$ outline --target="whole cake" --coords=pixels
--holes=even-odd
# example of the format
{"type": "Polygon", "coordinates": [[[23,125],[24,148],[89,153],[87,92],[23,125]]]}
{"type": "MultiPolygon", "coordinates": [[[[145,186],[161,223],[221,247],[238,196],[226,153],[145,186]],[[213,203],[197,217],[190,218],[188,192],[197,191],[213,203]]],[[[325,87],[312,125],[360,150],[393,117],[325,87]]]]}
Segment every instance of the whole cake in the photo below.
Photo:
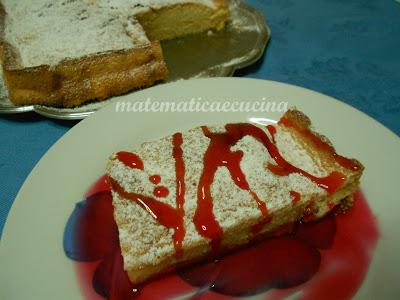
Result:
{"type": "Polygon", "coordinates": [[[222,29],[229,17],[228,0],[58,0],[54,1],[46,0],[0,0],[0,20],[2,24],[0,36],[0,53],[5,81],[11,102],[19,105],[40,104],[61,107],[77,106],[90,100],[100,100],[138,88],[151,85],[160,80],[166,79],[168,73],[159,41],[178,37],[211,29],[222,29]]]}

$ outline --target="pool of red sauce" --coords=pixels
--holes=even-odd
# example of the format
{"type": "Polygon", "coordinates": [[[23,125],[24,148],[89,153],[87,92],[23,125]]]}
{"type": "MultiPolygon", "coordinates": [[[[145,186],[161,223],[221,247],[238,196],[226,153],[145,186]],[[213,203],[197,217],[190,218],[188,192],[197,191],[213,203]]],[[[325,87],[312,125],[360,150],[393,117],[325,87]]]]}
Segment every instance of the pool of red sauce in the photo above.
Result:
{"type": "MultiPolygon", "coordinates": [[[[267,299],[282,299],[301,290],[300,299],[348,299],[354,295],[364,279],[378,239],[378,231],[375,219],[361,191],[356,191],[354,208],[349,212],[342,213],[331,204],[332,212],[321,220],[281,227],[267,239],[208,262],[190,267],[152,281],[142,286],[133,286],[124,271],[116,226],[113,219],[112,201],[109,184],[124,198],[134,201],[144,208],[150,210],[160,224],[174,230],[173,240],[177,257],[182,255],[182,242],[186,232],[183,225],[185,186],[184,176],[185,170],[182,148],[182,133],[176,133],[172,138],[176,177],[176,208],[156,199],[168,196],[169,190],[160,184],[162,177],[156,174],[149,177],[149,181],[153,183],[156,198],[127,192],[112,178],[103,177],[88,191],[86,201],[77,206],[78,222],[72,227],[77,238],[70,240],[70,257],[85,260],[100,259],[95,262],[77,263],[78,274],[83,291],[88,299],[96,299],[102,295],[110,299],[160,299],[186,295],[192,299],[224,299],[236,296],[262,295],[267,299]]],[[[204,156],[204,168],[198,188],[197,207],[193,221],[199,234],[210,239],[214,249],[213,254],[218,253],[222,231],[212,212],[213,202],[210,189],[217,168],[221,166],[227,167],[235,184],[252,195],[262,214],[260,221],[251,229],[255,234],[271,219],[264,201],[250,188],[239,164],[244,153],[231,151],[231,146],[244,136],[249,135],[260,141],[266,148],[275,162],[265,167],[278,176],[285,176],[294,173],[302,174],[332,195],[346,180],[343,174],[334,172],[325,177],[316,177],[292,165],[281,156],[275,144],[276,127],[267,126],[270,137],[261,129],[249,124],[227,124],[225,133],[213,133],[203,126],[203,132],[210,140],[210,144],[204,156]]],[[[317,147],[328,154],[346,169],[357,171],[362,167],[359,163],[338,155],[332,146],[322,140],[306,127],[301,127],[285,117],[280,120],[281,125],[293,128],[317,147]]],[[[118,152],[116,158],[130,168],[143,170],[145,166],[138,155],[128,152],[118,152]]],[[[306,208],[303,220],[313,221],[313,207],[306,208]]],[[[300,200],[300,193],[290,190],[293,206],[300,200]]]]}
{"type": "MultiPolygon", "coordinates": [[[[355,294],[361,285],[366,274],[379,236],[375,219],[361,190],[354,194],[354,205],[351,211],[344,214],[331,214],[319,221],[300,225],[292,233],[267,239],[211,262],[184,269],[184,270],[160,277],[141,287],[131,285],[122,266],[122,259],[118,245],[111,256],[106,259],[94,262],[76,262],[76,268],[81,288],[87,299],[105,299],[94,291],[94,286],[99,290],[103,289],[107,291],[109,299],[160,299],[191,294],[192,299],[228,299],[232,297],[259,294],[265,299],[282,299],[301,290],[300,299],[349,299],[355,294]]],[[[103,177],[91,187],[85,196],[102,195],[106,200],[109,188],[103,177]]],[[[112,206],[109,204],[109,214],[112,215],[112,206]]],[[[112,198],[108,195],[110,203],[112,198]]]]}

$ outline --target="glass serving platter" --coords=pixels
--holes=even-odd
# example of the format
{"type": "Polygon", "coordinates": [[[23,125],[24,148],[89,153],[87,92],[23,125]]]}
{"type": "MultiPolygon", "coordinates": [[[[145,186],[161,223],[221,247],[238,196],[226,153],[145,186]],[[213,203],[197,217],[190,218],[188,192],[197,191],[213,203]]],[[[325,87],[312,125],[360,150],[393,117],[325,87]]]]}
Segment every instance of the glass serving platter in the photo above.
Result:
{"type": "MultiPolygon", "coordinates": [[[[236,70],[250,65],[256,62],[263,54],[271,34],[264,18],[260,12],[244,3],[243,0],[233,0],[230,5],[231,19],[225,29],[217,32],[210,31],[177,39],[161,42],[164,56],[169,72],[168,79],[159,84],[194,78],[221,77],[232,76],[236,70]]],[[[95,101],[73,108],[59,108],[40,105],[16,106],[9,100],[3,81],[2,71],[0,67],[0,110],[0,114],[12,114],[33,111],[39,114],[50,118],[70,120],[82,119],[108,104],[113,98],[103,101],[95,101]]]]}

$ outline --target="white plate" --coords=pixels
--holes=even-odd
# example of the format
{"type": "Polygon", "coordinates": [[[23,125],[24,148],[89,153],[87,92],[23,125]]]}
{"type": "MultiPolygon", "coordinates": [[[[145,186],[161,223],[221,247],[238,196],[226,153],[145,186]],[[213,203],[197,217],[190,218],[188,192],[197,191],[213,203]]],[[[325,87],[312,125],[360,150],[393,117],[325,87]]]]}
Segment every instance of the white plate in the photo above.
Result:
{"type": "MultiPolygon", "coordinates": [[[[7,221],[0,247],[0,299],[78,299],[82,297],[75,274],[74,263],[64,255],[62,244],[64,228],[76,202],[80,200],[90,184],[103,174],[106,158],[114,151],[139,144],[144,141],[155,139],[171,133],[203,124],[245,121],[255,117],[277,120],[281,113],[135,113],[116,113],[113,103],[77,125],[50,149],[33,170],[18,194],[7,221]]],[[[397,136],[364,114],[330,97],[301,88],[270,81],[230,78],[217,78],[186,81],[163,85],[115,99],[126,101],[138,101],[147,99],[176,101],[200,97],[204,100],[259,100],[263,98],[273,101],[287,101],[309,115],[320,132],[330,137],[340,153],[358,158],[367,167],[362,180],[362,187],[371,208],[378,218],[381,235],[367,276],[356,295],[357,299],[392,299],[400,295],[398,254],[400,253],[398,229],[400,225],[398,214],[400,209],[398,185],[400,142],[397,136]]]]}

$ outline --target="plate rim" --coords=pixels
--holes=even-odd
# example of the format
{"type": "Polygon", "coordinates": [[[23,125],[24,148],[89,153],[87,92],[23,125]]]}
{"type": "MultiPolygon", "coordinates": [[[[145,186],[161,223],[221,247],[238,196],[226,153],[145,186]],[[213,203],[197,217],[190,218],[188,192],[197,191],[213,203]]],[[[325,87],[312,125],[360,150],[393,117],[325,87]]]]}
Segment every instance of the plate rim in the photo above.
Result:
{"type": "MultiPolygon", "coordinates": [[[[340,100],[330,96],[302,87],[275,81],[258,79],[240,78],[227,78],[223,77],[221,78],[217,78],[195,79],[186,81],[169,83],[165,85],[154,87],[150,89],[163,89],[166,85],[170,86],[172,85],[189,84],[188,81],[204,81],[204,82],[221,80],[226,81],[252,81],[267,82],[270,84],[280,86],[280,88],[291,87],[304,90],[308,93],[314,93],[334,102],[339,105],[343,105],[353,113],[357,113],[371,122],[381,130],[383,129],[387,133],[389,133],[391,139],[395,136],[396,145],[400,148],[400,138],[392,131],[379,122],[363,112],[340,100]]],[[[16,196],[12,206],[8,214],[4,225],[2,238],[0,241],[0,261],[7,258],[2,255],[4,247],[4,238],[9,239],[8,229],[10,221],[10,217],[15,213],[16,207],[15,203],[21,202],[21,192],[27,184],[30,178],[36,171],[42,162],[47,157],[49,153],[54,152],[57,147],[59,147],[65,137],[71,135],[76,131],[80,130],[80,127],[86,126],[95,119],[97,113],[77,124],[48,149],[48,151],[43,155],[29,174],[20,188],[16,196]]],[[[98,111],[100,112],[106,110],[107,107],[114,105],[114,101],[98,111]]],[[[127,101],[137,101],[134,99],[127,99],[127,101]]],[[[143,92],[149,93],[150,88],[143,92]]]]}

